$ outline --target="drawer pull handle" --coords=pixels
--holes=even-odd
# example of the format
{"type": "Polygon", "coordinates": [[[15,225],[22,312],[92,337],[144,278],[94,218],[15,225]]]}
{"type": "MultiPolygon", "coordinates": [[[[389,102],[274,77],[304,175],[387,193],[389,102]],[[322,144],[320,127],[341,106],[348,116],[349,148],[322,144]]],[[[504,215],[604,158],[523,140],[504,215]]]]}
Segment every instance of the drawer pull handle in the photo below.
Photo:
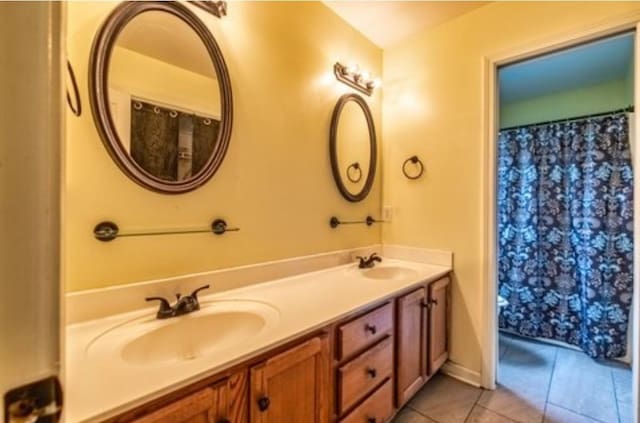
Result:
{"type": "Polygon", "coordinates": [[[257,402],[259,410],[263,412],[267,410],[269,407],[270,403],[270,399],[267,397],[262,397],[257,400],[257,402]]]}
{"type": "Polygon", "coordinates": [[[377,376],[377,372],[375,368],[372,368],[370,367],[366,369],[366,372],[372,379],[376,377],[377,376]]]}
{"type": "Polygon", "coordinates": [[[376,423],[377,421],[378,420],[374,417],[370,417],[368,418],[367,419],[367,423],[376,423]]]}
{"type": "Polygon", "coordinates": [[[373,335],[375,335],[377,331],[377,329],[375,325],[371,325],[367,323],[364,328],[366,332],[367,331],[369,332],[373,335]]]}
{"type": "Polygon", "coordinates": [[[225,418],[221,419],[216,423],[231,423],[231,421],[229,419],[225,418]]]}

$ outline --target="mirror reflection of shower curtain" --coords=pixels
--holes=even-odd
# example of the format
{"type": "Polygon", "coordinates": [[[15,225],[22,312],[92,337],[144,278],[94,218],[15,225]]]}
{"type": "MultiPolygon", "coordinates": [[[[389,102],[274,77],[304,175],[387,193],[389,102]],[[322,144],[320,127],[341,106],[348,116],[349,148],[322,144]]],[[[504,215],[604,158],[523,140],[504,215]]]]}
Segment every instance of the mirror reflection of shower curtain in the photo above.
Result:
{"type": "Polygon", "coordinates": [[[206,165],[213,153],[217,141],[220,124],[219,120],[194,116],[193,123],[193,172],[194,174],[198,172],[206,165]]]}
{"type": "Polygon", "coordinates": [[[179,125],[178,114],[174,111],[145,102],[131,101],[131,135],[130,139],[131,147],[131,156],[144,170],[161,179],[171,181],[177,180],[178,141],[179,125]]]}
{"type": "Polygon", "coordinates": [[[591,356],[599,358],[616,358],[626,355],[629,318],[633,286],[633,182],[627,116],[619,114],[570,122],[528,126],[500,132],[498,151],[498,186],[499,294],[510,302],[499,314],[500,327],[527,336],[554,339],[578,346],[591,356]]]}
{"type": "Polygon", "coordinates": [[[171,181],[178,181],[186,179],[197,173],[208,163],[216,144],[220,124],[219,120],[203,117],[138,100],[131,100],[131,156],[144,170],[161,179],[171,181]]]}
{"type": "Polygon", "coordinates": [[[193,140],[194,128],[193,119],[191,115],[180,114],[179,119],[178,155],[177,178],[179,180],[183,180],[191,177],[192,173],[193,145],[193,140]]]}

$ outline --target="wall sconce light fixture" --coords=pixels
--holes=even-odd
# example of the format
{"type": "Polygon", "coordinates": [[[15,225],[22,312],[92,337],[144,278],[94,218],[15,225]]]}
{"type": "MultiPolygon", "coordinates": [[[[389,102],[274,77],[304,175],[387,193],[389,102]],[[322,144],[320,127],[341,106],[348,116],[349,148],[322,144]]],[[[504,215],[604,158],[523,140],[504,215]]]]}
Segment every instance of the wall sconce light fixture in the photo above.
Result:
{"type": "Polygon", "coordinates": [[[336,62],[334,66],[334,74],[338,80],[370,96],[375,88],[380,85],[380,79],[372,79],[371,74],[365,71],[361,71],[358,66],[345,66],[338,62],[336,62]]]}
{"type": "Polygon", "coordinates": [[[211,13],[217,17],[220,18],[227,15],[227,2],[225,1],[198,0],[193,0],[189,2],[197,6],[206,11],[211,13]]]}

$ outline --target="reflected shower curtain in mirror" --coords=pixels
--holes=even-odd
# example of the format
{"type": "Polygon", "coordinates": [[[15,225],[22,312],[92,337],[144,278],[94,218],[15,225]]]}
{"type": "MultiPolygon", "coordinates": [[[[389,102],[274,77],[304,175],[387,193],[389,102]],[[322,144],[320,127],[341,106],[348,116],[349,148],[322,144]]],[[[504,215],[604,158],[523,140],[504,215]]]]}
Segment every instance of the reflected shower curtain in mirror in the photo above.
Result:
{"type": "Polygon", "coordinates": [[[500,313],[499,322],[501,327],[525,336],[554,339],[578,346],[593,358],[611,358],[625,356],[633,283],[633,178],[630,153],[627,116],[622,114],[570,122],[536,125],[503,131],[499,134],[498,157],[498,260],[499,294],[510,302],[500,313]]]}
{"type": "Polygon", "coordinates": [[[145,170],[151,174],[164,180],[173,181],[177,180],[179,120],[177,112],[145,102],[137,101],[131,101],[131,133],[130,137],[132,158],[145,170]]]}
{"type": "Polygon", "coordinates": [[[206,164],[212,155],[216,145],[220,124],[219,120],[194,116],[193,150],[193,172],[194,174],[200,171],[206,164]]]}
{"type": "Polygon", "coordinates": [[[131,122],[130,145],[131,156],[144,170],[161,179],[168,181],[178,181],[186,179],[200,172],[210,159],[216,146],[220,124],[219,120],[168,108],[148,102],[135,99],[131,101],[131,122]]]}

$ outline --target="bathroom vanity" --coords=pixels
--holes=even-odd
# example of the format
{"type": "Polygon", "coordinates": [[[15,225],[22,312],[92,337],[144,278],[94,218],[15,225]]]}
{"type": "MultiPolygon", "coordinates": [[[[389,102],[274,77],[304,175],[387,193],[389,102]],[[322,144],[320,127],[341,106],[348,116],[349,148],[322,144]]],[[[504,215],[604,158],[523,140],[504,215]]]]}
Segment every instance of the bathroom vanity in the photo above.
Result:
{"type": "MultiPolygon", "coordinates": [[[[70,394],[70,408],[79,407],[73,421],[169,423],[188,422],[242,423],[249,422],[311,422],[382,423],[388,421],[444,363],[448,357],[447,340],[449,267],[386,260],[372,269],[361,270],[352,264],[202,297],[202,310],[176,319],[175,325],[197,319],[207,319],[208,313],[228,301],[233,309],[250,308],[251,297],[264,303],[250,312],[263,313],[265,328],[251,337],[247,331],[242,340],[218,354],[214,352],[190,359],[174,360],[147,352],[150,362],[137,361],[136,349],[152,347],[135,344],[169,323],[156,321],[150,308],[132,320],[131,315],[107,318],[70,327],[68,334],[69,343],[77,345],[68,354],[70,386],[79,388],[70,394]],[[130,342],[119,334],[134,320],[155,329],[139,329],[144,335],[130,342]],[[92,409],[82,400],[94,401],[97,395],[112,396],[110,400],[100,399],[99,407],[92,409]],[[95,384],[95,379],[110,378],[106,385],[95,384]],[[125,398],[127,389],[139,398],[125,398]],[[108,363],[108,354],[113,354],[113,363],[108,363]],[[107,392],[107,385],[119,392],[107,392]]],[[[212,325],[201,337],[211,336],[224,343],[225,336],[214,333],[226,328],[212,325]]],[[[181,336],[171,335],[174,342],[181,342],[181,336]]]]}

